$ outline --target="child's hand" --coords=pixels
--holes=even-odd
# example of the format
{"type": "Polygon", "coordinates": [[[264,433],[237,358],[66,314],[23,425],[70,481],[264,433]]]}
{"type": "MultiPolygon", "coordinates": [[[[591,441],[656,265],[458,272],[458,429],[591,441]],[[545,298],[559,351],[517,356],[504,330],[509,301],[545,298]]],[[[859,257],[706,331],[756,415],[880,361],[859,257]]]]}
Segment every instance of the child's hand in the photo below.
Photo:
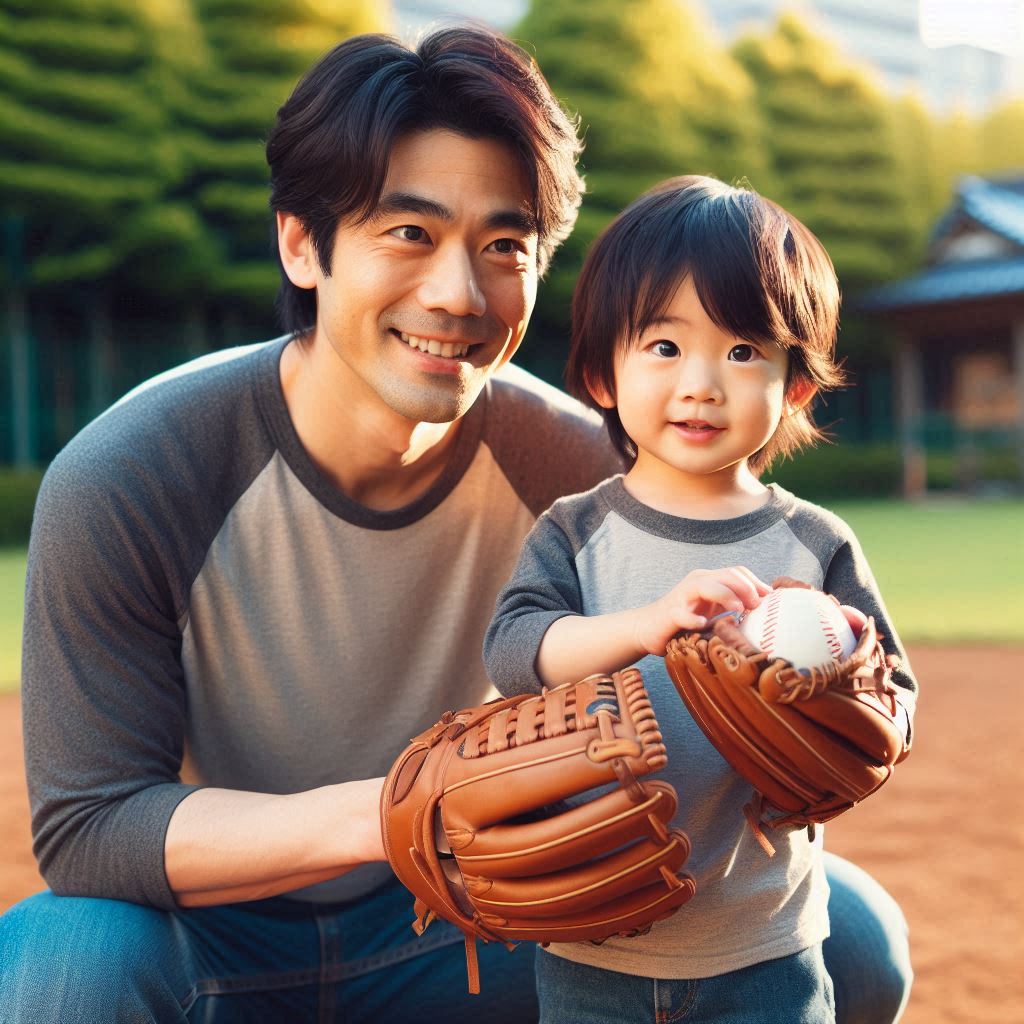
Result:
{"type": "Polygon", "coordinates": [[[741,612],[758,606],[763,598],[772,588],[744,566],[736,566],[725,570],[694,570],[662,598],[636,612],[636,640],[639,647],[648,654],[663,656],[669,640],[681,631],[704,629],[710,616],[725,611],[741,612]]]}
{"type": "Polygon", "coordinates": [[[855,607],[840,604],[840,607],[849,624],[850,625],[855,637],[859,637],[867,620],[867,616],[855,607]]]}

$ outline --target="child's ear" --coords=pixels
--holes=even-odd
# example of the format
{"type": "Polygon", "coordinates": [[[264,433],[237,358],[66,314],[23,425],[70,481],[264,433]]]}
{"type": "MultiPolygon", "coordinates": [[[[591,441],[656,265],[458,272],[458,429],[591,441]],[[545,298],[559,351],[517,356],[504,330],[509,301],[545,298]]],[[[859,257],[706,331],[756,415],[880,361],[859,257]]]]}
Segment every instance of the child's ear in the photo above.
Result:
{"type": "Polygon", "coordinates": [[[603,383],[592,379],[588,373],[584,373],[584,378],[587,389],[593,399],[601,408],[608,409],[614,408],[616,404],[615,398],[603,383]]]}
{"type": "Polygon", "coordinates": [[[790,416],[802,410],[814,397],[817,392],[817,386],[810,380],[799,380],[791,384],[786,394],[785,415],[790,416]]]}

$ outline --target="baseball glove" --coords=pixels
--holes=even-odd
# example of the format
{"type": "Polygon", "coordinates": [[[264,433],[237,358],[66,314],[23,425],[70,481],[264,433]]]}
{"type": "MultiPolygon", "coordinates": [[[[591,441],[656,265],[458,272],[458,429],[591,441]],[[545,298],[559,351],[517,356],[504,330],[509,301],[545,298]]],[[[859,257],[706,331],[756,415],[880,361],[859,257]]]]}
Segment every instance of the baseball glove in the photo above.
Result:
{"type": "Polygon", "coordinates": [[[419,934],[437,916],[454,923],[465,934],[469,991],[479,992],[475,938],[506,943],[594,940],[644,933],[656,921],[671,915],[696,892],[692,877],[678,873],[691,848],[685,833],[668,827],[678,804],[674,788],[665,782],[637,780],[667,764],[666,750],[640,672],[630,669],[548,689],[540,695],[523,695],[444,715],[436,725],[414,738],[387,775],[381,798],[382,833],[387,857],[398,878],[415,896],[413,929],[419,934]],[[587,793],[596,798],[571,807],[563,801],[587,793]],[[608,784],[615,787],[599,796],[591,792],[608,784]]]}
{"type": "MultiPolygon", "coordinates": [[[[713,619],[711,631],[685,634],[668,643],[665,660],[668,672],[696,722],[719,752],[756,790],[744,812],[756,836],[770,856],[775,852],[762,827],[812,827],[842,813],[878,789],[890,777],[894,765],[907,755],[891,674],[897,659],[885,657],[872,619],[868,617],[851,655],[801,672],[786,660],[760,652],[740,631],[733,615],[713,619]]],[[[788,578],[779,578],[772,586],[808,586],[788,578]]]]}

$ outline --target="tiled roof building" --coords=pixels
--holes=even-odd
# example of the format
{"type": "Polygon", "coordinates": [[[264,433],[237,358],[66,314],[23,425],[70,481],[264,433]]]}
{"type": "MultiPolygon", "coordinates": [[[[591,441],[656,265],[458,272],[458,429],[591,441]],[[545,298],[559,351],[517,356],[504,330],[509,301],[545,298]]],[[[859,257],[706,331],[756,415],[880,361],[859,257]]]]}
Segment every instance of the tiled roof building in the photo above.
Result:
{"type": "Polygon", "coordinates": [[[953,204],[937,224],[931,236],[925,266],[912,277],[878,288],[860,300],[859,308],[888,322],[898,333],[897,383],[904,465],[904,492],[913,497],[924,490],[927,425],[938,418],[950,425],[960,459],[962,483],[971,484],[981,445],[994,442],[1016,446],[1020,477],[1024,480],[1024,177],[990,180],[968,176],[959,183],[953,204]]]}

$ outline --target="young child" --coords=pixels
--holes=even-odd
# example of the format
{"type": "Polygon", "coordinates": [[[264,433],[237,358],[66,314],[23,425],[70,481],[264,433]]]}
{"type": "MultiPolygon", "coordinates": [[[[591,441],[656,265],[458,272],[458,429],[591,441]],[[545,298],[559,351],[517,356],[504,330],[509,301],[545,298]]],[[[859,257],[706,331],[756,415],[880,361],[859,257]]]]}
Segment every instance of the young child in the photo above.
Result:
{"type": "Polygon", "coordinates": [[[833,1021],[833,995],[820,950],[829,930],[820,827],[813,841],[805,829],[771,834],[777,853],[769,859],[747,824],[742,809],[752,790],[707,741],[670,682],[662,658],[668,640],[681,630],[699,629],[715,612],[755,608],[777,575],[796,577],[875,617],[886,651],[901,658],[894,678],[912,711],[916,685],[867,563],[850,528],[836,516],[758,478],[773,460],[821,437],[807,410],[814,395],[843,381],[834,356],[840,294],[831,262],[818,240],[789,213],[751,191],[695,175],[665,181],[628,207],[593,245],[576,287],[568,381],[572,392],[602,410],[610,435],[633,467],[588,492],[556,501],[527,537],[515,574],[501,594],[485,643],[486,667],[503,695],[530,691],[637,663],[644,676],[670,754],[664,777],[679,791],[678,824],[694,845],[687,867],[698,883],[695,899],[644,936],[551,946],[538,952],[537,973],[543,1022],[674,1020],[762,1024],[833,1021]]]}

